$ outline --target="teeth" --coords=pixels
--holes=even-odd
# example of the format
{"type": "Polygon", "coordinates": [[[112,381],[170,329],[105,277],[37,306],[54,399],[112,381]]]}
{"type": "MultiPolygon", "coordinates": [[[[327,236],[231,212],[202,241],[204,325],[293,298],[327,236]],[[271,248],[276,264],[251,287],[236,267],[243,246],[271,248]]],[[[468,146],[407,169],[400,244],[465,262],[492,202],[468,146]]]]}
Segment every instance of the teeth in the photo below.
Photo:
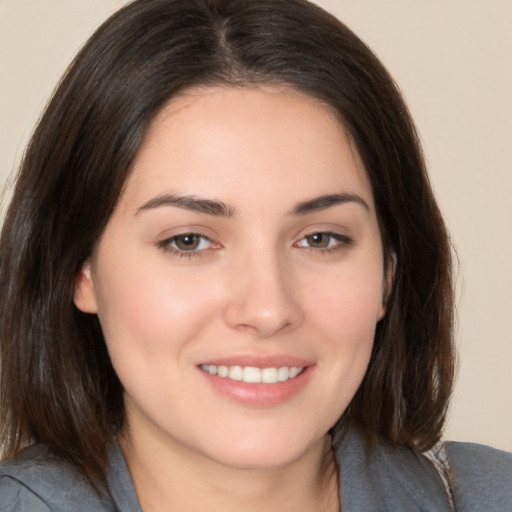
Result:
{"type": "Polygon", "coordinates": [[[242,381],[248,383],[262,383],[271,384],[279,382],[284,382],[295,377],[303,371],[304,367],[271,367],[262,369],[254,367],[231,366],[201,365],[202,370],[213,375],[217,375],[224,378],[229,378],[236,381],[242,381]]]}
{"type": "Polygon", "coordinates": [[[280,371],[276,368],[265,368],[261,370],[261,382],[270,384],[278,382],[278,371],[280,371]]]}
{"type": "Polygon", "coordinates": [[[300,370],[296,367],[291,367],[289,373],[289,377],[290,379],[296,377],[298,375],[299,371],[300,370]]]}
{"type": "Polygon", "coordinates": [[[240,381],[243,379],[243,371],[242,367],[238,366],[232,366],[234,367],[229,367],[228,376],[229,378],[233,380],[240,381]]]}
{"type": "Polygon", "coordinates": [[[243,370],[242,376],[242,380],[245,382],[250,383],[261,383],[261,371],[259,368],[249,367],[245,367],[243,370]]]}
{"type": "MultiPolygon", "coordinates": [[[[227,377],[229,372],[229,368],[226,366],[218,366],[217,370],[217,374],[221,377],[227,377]]],[[[209,366],[213,366],[215,365],[211,365],[209,366]]]]}
{"type": "Polygon", "coordinates": [[[289,371],[291,370],[287,367],[282,367],[278,369],[277,376],[279,382],[282,382],[288,380],[289,376],[289,371]]]}

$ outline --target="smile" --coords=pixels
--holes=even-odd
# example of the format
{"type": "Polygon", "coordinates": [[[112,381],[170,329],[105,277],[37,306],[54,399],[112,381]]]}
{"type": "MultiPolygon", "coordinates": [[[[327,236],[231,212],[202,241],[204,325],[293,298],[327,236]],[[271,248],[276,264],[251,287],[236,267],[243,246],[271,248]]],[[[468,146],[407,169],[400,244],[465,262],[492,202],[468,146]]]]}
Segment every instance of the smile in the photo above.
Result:
{"type": "Polygon", "coordinates": [[[209,365],[203,364],[200,367],[204,372],[224,378],[230,379],[236,381],[242,381],[248,383],[254,383],[273,384],[286,381],[293,379],[303,371],[305,367],[290,367],[286,366],[278,367],[259,368],[247,366],[225,366],[209,365]]]}

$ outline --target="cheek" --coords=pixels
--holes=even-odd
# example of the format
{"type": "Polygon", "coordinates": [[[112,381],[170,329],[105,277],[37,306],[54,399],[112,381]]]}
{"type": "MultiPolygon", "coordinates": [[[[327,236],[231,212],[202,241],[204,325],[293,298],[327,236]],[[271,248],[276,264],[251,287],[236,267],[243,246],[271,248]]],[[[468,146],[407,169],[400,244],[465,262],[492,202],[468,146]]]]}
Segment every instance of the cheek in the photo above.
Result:
{"type": "Polygon", "coordinates": [[[382,268],[378,265],[363,265],[344,270],[331,275],[329,281],[317,283],[315,299],[309,301],[310,312],[309,317],[315,321],[311,331],[319,336],[319,347],[321,351],[319,369],[326,384],[322,393],[324,404],[319,404],[329,415],[328,423],[333,423],[341,416],[356,392],[366,372],[372,351],[376,325],[380,317],[382,306],[383,280],[382,268]]]}
{"type": "Polygon", "coordinates": [[[109,273],[98,270],[98,314],[114,366],[121,360],[126,363],[136,359],[139,366],[150,360],[158,360],[164,353],[176,353],[188,345],[211,320],[218,308],[216,291],[214,287],[205,285],[204,276],[183,271],[169,270],[169,266],[163,262],[157,261],[152,264],[138,265],[136,259],[127,263],[121,263],[116,266],[104,264],[109,269],[109,273]]]}
{"type": "Polygon", "coordinates": [[[344,343],[357,345],[368,338],[372,341],[376,324],[382,316],[384,285],[382,266],[377,264],[367,265],[363,263],[345,268],[326,277],[325,281],[316,285],[317,292],[310,302],[310,307],[313,312],[310,317],[315,318],[331,333],[331,338],[344,340],[344,343]]]}

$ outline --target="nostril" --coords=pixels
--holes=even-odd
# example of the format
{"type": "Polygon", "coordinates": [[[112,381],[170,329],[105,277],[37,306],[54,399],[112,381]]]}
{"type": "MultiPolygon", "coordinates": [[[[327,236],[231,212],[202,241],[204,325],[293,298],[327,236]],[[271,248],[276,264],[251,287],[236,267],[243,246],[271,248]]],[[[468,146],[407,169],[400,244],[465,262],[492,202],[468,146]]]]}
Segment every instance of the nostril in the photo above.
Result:
{"type": "Polygon", "coordinates": [[[261,338],[268,338],[274,336],[298,325],[302,322],[303,316],[299,307],[295,304],[286,305],[286,307],[257,307],[254,303],[246,302],[245,303],[231,304],[226,308],[225,316],[227,324],[232,328],[256,335],[261,338]]]}

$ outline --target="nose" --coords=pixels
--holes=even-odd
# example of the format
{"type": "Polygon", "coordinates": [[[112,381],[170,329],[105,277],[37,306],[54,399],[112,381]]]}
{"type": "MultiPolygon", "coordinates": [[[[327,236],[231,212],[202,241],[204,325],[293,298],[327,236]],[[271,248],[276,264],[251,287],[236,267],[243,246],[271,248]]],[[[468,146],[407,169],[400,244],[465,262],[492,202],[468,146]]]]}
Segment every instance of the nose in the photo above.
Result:
{"type": "Polygon", "coordinates": [[[229,299],[225,309],[225,319],[228,325],[235,329],[249,332],[260,338],[268,338],[296,327],[302,323],[304,316],[294,291],[292,271],[275,255],[264,257],[259,256],[243,260],[235,276],[231,276],[229,299]]]}

